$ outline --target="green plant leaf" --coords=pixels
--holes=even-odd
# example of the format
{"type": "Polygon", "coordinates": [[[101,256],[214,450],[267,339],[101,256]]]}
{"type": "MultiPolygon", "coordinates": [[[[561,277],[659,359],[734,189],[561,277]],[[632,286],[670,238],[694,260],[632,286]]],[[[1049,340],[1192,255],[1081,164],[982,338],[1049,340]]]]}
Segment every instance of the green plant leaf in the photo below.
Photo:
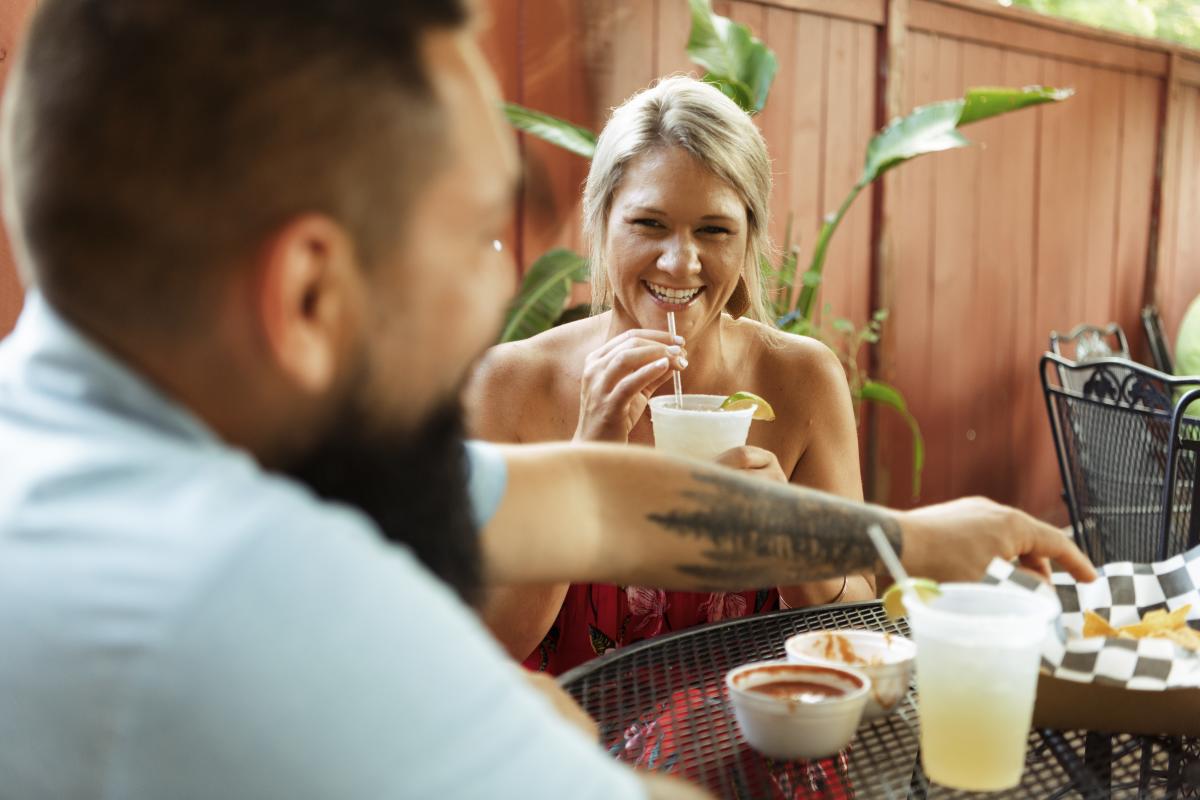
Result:
{"type": "Polygon", "coordinates": [[[917,108],[908,116],[894,120],[879,133],[874,136],[868,145],[866,163],[860,185],[870,183],[891,168],[916,156],[968,146],[969,141],[956,129],[965,101],[958,99],[934,103],[917,108]]]}
{"type": "Polygon", "coordinates": [[[1074,89],[1060,89],[1042,86],[1029,86],[1019,89],[1004,87],[973,87],[967,90],[964,100],[964,105],[958,121],[960,127],[985,119],[1031,106],[1065,100],[1074,95],[1074,89]]]}
{"type": "Polygon", "coordinates": [[[510,123],[519,130],[526,132],[565,149],[571,152],[589,159],[594,155],[597,139],[593,132],[556,117],[511,103],[505,103],[504,112],[510,123]]]}
{"type": "Polygon", "coordinates": [[[778,67],[778,62],[774,53],[745,26],[712,12],[711,0],[689,0],[692,22],[687,51],[692,61],[707,70],[705,80],[713,83],[749,113],[756,113],[764,107],[778,67]]]}
{"type": "Polygon", "coordinates": [[[859,390],[861,399],[877,403],[891,408],[901,415],[910,428],[913,441],[912,457],[913,471],[913,480],[912,491],[914,499],[919,496],[922,475],[925,459],[925,445],[918,422],[908,409],[907,404],[903,396],[897,389],[881,381],[865,380],[859,390]]]}
{"type": "Polygon", "coordinates": [[[499,342],[507,342],[528,338],[551,328],[562,315],[573,283],[587,280],[587,263],[583,256],[568,250],[559,248],[546,253],[533,264],[524,277],[519,293],[510,305],[499,342]]]}

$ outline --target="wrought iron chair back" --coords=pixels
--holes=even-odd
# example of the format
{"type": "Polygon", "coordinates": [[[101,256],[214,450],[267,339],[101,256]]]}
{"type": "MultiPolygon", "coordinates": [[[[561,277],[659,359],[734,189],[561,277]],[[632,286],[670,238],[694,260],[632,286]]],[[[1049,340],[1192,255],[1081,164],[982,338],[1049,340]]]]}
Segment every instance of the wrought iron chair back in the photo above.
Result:
{"type": "MultiPolygon", "coordinates": [[[[1066,333],[1051,331],[1049,338],[1049,351],[1076,363],[1090,362],[1099,358],[1114,357],[1130,359],[1130,352],[1127,338],[1122,328],[1116,322],[1103,326],[1084,324],[1078,325],[1066,333]]],[[[1081,389],[1090,374],[1090,370],[1081,370],[1076,372],[1060,373],[1064,385],[1074,389],[1081,389]]]]}
{"type": "Polygon", "coordinates": [[[1159,371],[1169,374],[1174,374],[1174,362],[1169,343],[1166,338],[1163,330],[1162,323],[1157,307],[1153,305],[1147,305],[1141,312],[1142,322],[1154,367],[1159,371]]]}
{"type": "Polygon", "coordinates": [[[1185,413],[1191,403],[1200,399],[1200,389],[1191,389],[1178,398],[1173,412],[1168,463],[1168,481],[1164,489],[1163,505],[1165,510],[1163,558],[1200,544],[1200,483],[1197,473],[1200,462],[1200,419],[1185,413]]]}
{"type": "MultiPolygon", "coordinates": [[[[1119,561],[1151,562],[1181,550],[1187,537],[1171,534],[1165,500],[1173,491],[1169,482],[1176,392],[1200,387],[1200,380],[1175,378],[1123,358],[1101,358],[1081,365],[1049,352],[1041,359],[1041,378],[1067,504],[1077,543],[1098,564],[1119,561]]],[[[1180,469],[1195,468],[1194,454],[1186,457],[1180,450],[1180,469]]],[[[1194,429],[1188,422],[1180,422],[1182,435],[1194,429]]]]}

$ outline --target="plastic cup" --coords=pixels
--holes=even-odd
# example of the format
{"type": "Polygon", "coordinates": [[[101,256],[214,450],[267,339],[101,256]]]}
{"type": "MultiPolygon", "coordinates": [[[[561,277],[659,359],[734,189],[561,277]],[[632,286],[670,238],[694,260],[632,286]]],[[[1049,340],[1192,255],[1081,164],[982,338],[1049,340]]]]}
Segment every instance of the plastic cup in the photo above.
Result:
{"type": "Polygon", "coordinates": [[[917,671],[922,761],[927,777],[943,786],[974,791],[993,791],[1015,787],[1021,778],[1032,717],[1042,645],[1058,610],[1046,599],[1032,593],[981,584],[943,584],[942,595],[925,604],[906,597],[908,617],[917,647],[917,671]]]}
{"type": "Polygon", "coordinates": [[[682,396],[683,408],[676,407],[676,398],[672,395],[650,398],[650,410],[656,448],[677,455],[711,461],[729,449],[745,445],[755,408],[727,411],[718,410],[726,396],[686,394],[682,396]]]}

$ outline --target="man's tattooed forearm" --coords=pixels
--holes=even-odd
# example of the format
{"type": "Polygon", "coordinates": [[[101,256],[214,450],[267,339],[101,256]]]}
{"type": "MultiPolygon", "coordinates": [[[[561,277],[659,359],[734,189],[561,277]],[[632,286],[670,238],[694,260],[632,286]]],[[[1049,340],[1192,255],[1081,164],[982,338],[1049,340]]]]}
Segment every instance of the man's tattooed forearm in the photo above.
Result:
{"type": "Polygon", "coordinates": [[[707,589],[743,589],[803,582],[876,569],[877,557],[865,529],[872,524],[880,524],[895,548],[900,551],[900,529],[894,520],[868,507],[817,494],[798,495],[796,490],[734,475],[697,473],[692,476],[701,486],[683,493],[689,508],[648,515],[650,520],[678,534],[703,540],[707,545],[700,563],[680,564],[677,568],[707,589]]]}

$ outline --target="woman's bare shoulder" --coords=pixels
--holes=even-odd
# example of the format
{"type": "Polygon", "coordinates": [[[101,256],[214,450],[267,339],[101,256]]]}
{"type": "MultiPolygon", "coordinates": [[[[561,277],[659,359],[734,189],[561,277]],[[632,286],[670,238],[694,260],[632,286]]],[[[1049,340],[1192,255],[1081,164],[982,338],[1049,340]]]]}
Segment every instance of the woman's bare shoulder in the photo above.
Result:
{"type": "Polygon", "coordinates": [[[473,435],[510,441],[518,440],[519,421],[527,413],[537,413],[540,406],[554,401],[562,382],[577,374],[587,352],[587,343],[596,326],[591,318],[556,327],[528,339],[497,345],[488,350],[476,366],[467,384],[465,398],[473,435]]]}
{"type": "MultiPolygon", "coordinates": [[[[748,339],[749,357],[754,383],[782,399],[785,405],[811,406],[814,401],[820,404],[849,401],[845,371],[838,357],[826,344],[815,338],[785,332],[764,324],[748,320],[739,320],[742,334],[748,339]]],[[[774,404],[772,398],[764,394],[766,398],[774,404]]]]}

